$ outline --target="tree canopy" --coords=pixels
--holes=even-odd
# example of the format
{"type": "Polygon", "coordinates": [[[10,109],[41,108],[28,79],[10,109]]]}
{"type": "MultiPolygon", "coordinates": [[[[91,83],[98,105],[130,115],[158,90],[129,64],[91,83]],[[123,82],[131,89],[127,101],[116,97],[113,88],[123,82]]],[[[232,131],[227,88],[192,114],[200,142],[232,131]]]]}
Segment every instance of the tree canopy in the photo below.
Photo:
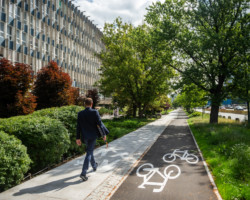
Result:
{"type": "Polygon", "coordinates": [[[199,89],[195,84],[191,84],[189,85],[185,85],[182,87],[182,91],[178,94],[173,103],[173,104],[177,106],[177,107],[182,106],[189,112],[194,108],[197,107],[201,107],[205,105],[206,105],[208,99],[207,96],[206,92],[203,92],[205,91],[199,89]]]}
{"type": "Polygon", "coordinates": [[[100,88],[103,94],[108,95],[112,95],[116,100],[119,105],[123,106],[127,105],[133,108],[133,115],[135,116],[137,108],[139,111],[139,115],[142,116],[145,112],[150,103],[166,92],[168,88],[168,78],[173,75],[173,70],[169,69],[163,62],[162,58],[163,58],[162,54],[167,54],[168,52],[159,50],[158,47],[154,45],[151,38],[150,29],[145,25],[134,27],[130,24],[124,23],[118,17],[113,24],[105,24],[104,31],[103,41],[105,45],[106,49],[98,55],[102,62],[102,65],[100,69],[101,74],[101,78],[99,82],[100,88]]]}
{"type": "Polygon", "coordinates": [[[171,56],[165,59],[165,64],[170,66],[181,74],[183,81],[192,82],[205,91],[209,93],[212,107],[210,118],[210,123],[218,123],[218,116],[219,106],[223,99],[232,91],[235,86],[233,80],[237,77],[236,74],[241,71],[243,67],[249,60],[245,59],[246,53],[248,54],[250,41],[249,34],[249,5],[248,0],[180,0],[167,0],[163,3],[157,2],[148,8],[148,12],[146,16],[146,20],[153,30],[155,36],[153,39],[157,41],[165,42],[165,46],[163,47],[166,51],[171,52],[171,56]]]}
{"type": "Polygon", "coordinates": [[[87,99],[88,98],[92,98],[93,102],[92,108],[95,109],[100,100],[99,96],[98,91],[97,89],[91,89],[93,90],[88,90],[86,94],[87,99]]]}
{"type": "Polygon", "coordinates": [[[0,117],[9,117],[18,115],[22,115],[31,113],[35,110],[36,106],[36,98],[32,95],[30,91],[33,86],[33,75],[32,77],[33,72],[30,66],[24,64],[18,63],[14,65],[9,61],[4,58],[0,60],[0,89],[1,93],[0,98],[0,117]]]}
{"type": "Polygon", "coordinates": [[[35,82],[34,94],[37,96],[37,104],[38,102],[37,108],[40,109],[52,107],[55,107],[72,104],[74,100],[75,99],[71,96],[75,93],[71,86],[71,80],[69,75],[61,70],[58,66],[56,62],[52,61],[47,65],[49,66],[44,67],[38,72],[36,81],[35,82]]]}

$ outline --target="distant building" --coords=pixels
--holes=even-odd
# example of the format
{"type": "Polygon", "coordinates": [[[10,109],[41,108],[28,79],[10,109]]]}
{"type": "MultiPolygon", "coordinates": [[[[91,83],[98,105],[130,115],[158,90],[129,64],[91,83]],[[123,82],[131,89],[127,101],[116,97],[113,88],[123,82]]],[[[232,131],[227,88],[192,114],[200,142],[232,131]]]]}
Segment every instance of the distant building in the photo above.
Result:
{"type": "Polygon", "coordinates": [[[99,52],[105,47],[101,41],[102,32],[74,5],[68,0],[0,0],[0,57],[5,57],[14,63],[16,62],[25,63],[31,65],[36,74],[42,67],[47,65],[49,61],[54,60],[70,75],[73,82],[73,86],[80,88],[81,93],[88,89],[92,89],[93,84],[99,79],[98,69],[100,66],[100,62],[94,54],[95,52],[99,52]]]}

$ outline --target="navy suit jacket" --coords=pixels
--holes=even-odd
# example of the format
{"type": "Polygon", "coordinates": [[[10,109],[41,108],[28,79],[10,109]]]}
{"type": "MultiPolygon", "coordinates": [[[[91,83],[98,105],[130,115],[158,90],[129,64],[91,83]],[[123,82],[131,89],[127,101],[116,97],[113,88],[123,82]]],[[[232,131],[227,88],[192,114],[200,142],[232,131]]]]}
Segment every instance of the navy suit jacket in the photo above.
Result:
{"type": "Polygon", "coordinates": [[[98,111],[89,107],[88,106],[85,110],[81,111],[78,113],[77,126],[77,137],[75,138],[79,139],[81,138],[84,143],[85,138],[86,139],[97,139],[98,135],[98,130],[97,126],[98,124],[101,128],[102,124],[101,119],[98,111]]]}

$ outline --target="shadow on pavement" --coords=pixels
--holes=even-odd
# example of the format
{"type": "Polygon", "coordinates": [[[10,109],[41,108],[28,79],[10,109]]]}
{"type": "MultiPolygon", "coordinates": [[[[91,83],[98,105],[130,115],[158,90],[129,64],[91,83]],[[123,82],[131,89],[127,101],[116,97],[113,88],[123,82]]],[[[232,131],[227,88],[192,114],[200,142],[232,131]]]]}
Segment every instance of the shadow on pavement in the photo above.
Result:
{"type": "Polygon", "coordinates": [[[47,192],[55,190],[58,191],[69,186],[78,184],[82,183],[82,180],[75,181],[69,182],[68,181],[77,177],[80,177],[77,175],[75,176],[74,176],[62,179],[41,185],[24,189],[22,189],[18,192],[13,194],[15,195],[13,196],[19,196],[25,194],[38,194],[47,192]]]}

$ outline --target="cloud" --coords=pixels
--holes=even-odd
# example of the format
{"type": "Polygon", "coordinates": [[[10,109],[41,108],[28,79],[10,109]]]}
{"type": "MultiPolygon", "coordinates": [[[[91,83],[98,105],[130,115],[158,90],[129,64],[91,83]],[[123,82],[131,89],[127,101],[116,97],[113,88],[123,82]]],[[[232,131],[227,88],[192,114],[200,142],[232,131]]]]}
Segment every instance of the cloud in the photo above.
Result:
{"type": "Polygon", "coordinates": [[[151,2],[156,2],[156,0],[147,0],[149,1],[141,0],[77,0],[75,4],[80,7],[78,8],[82,11],[85,11],[85,16],[90,16],[89,18],[90,20],[94,20],[93,23],[98,25],[96,26],[102,30],[105,22],[110,23],[114,22],[114,21],[117,17],[121,17],[122,18],[124,22],[128,22],[134,24],[132,25],[136,26],[143,23],[144,16],[146,13],[146,7],[147,7],[153,3],[151,2]]]}

